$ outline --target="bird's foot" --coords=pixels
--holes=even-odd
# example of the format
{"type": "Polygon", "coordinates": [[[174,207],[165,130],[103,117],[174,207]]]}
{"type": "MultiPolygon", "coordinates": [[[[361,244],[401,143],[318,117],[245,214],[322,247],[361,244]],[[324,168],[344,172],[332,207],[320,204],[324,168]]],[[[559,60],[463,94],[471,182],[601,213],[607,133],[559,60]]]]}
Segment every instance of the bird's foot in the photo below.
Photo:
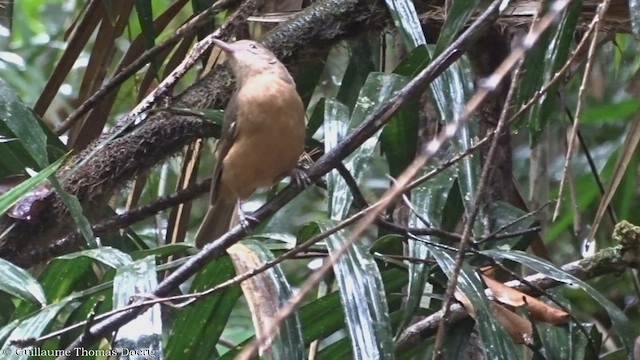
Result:
{"type": "Polygon", "coordinates": [[[294,182],[300,187],[304,189],[305,188],[311,185],[311,180],[307,174],[305,170],[298,168],[294,168],[292,171],[291,176],[292,182],[294,182]]]}
{"type": "Polygon", "coordinates": [[[237,211],[238,218],[238,222],[243,229],[246,234],[250,231],[251,222],[257,223],[258,219],[247,214],[243,211],[240,202],[238,202],[237,211]]]}

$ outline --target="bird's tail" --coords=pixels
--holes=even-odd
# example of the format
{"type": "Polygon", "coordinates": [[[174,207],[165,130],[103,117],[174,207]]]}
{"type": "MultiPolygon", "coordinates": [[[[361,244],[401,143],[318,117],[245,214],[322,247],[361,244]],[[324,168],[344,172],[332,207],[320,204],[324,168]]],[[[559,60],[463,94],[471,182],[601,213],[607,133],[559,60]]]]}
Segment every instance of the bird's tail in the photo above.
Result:
{"type": "Polygon", "coordinates": [[[220,198],[211,206],[210,206],[200,227],[196,235],[195,243],[198,248],[203,248],[206,244],[215,240],[228,231],[232,219],[235,212],[236,202],[227,202],[220,198]]]}

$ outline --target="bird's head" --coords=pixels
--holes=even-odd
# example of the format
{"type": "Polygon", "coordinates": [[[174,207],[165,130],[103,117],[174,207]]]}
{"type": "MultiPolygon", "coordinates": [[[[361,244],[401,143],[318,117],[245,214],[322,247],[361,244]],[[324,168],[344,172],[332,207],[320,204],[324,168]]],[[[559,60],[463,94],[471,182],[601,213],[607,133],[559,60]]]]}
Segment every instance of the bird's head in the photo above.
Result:
{"type": "Polygon", "coordinates": [[[284,80],[290,82],[294,82],[284,66],[270,50],[257,42],[250,40],[240,40],[232,43],[228,43],[214,38],[214,43],[222,49],[229,57],[231,67],[240,85],[247,79],[253,76],[268,73],[272,73],[280,76],[284,80]]]}

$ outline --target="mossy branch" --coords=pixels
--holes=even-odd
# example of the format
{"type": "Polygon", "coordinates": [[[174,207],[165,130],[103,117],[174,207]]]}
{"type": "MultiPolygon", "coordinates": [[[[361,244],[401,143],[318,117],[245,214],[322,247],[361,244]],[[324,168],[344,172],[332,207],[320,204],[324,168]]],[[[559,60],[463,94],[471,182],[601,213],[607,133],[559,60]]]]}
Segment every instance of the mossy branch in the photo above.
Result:
{"type": "MultiPolygon", "coordinates": [[[[141,125],[129,132],[123,132],[114,137],[113,132],[108,132],[75,157],[57,174],[66,190],[78,198],[89,218],[94,220],[104,216],[100,210],[111,196],[125,187],[139,174],[147,171],[179,152],[187,145],[200,138],[216,136],[218,129],[215,125],[196,116],[177,115],[166,112],[149,113],[149,118],[141,125]]],[[[325,0],[316,3],[306,9],[297,17],[276,27],[266,35],[263,41],[287,66],[294,69],[321,54],[325,54],[331,46],[340,40],[367,32],[380,30],[385,21],[387,14],[382,1],[346,0],[325,0]]],[[[32,223],[5,218],[0,219],[0,232],[12,227],[0,244],[0,257],[23,266],[34,265],[20,254],[31,253],[37,248],[46,249],[47,245],[63,237],[74,229],[74,224],[59,197],[53,194],[44,200],[37,223],[32,223]]],[[[224,67],[219,67],[167,102],[169,106],[180,108],[224,108],[234,87],[229,71],[224,67]]]]}

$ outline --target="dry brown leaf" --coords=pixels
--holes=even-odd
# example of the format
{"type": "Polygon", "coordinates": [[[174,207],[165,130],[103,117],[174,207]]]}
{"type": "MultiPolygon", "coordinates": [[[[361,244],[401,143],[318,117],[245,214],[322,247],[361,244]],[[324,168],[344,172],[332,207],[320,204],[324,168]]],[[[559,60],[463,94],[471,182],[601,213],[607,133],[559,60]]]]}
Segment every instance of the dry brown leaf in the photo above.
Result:
{"type": "Polygon", "coordinates": [[[486,267],[479,268],[479,272],[483,275],[492,279],[495,279],[496,277],[496,268],[493,266],[484,266],[486,267]]]}
{"type": "Polygon", "coordinates": [[[454,296],[458,302],[459,301],[471,317],[475,320],[476,318],[475,310],[469,299],[467,298],[465,294],[458,290],[455,290],[454,295],[454,296]]]}
{"type": "Polygon", "coordinates": [[[555,326],[559,326],[565,324],[571,315],[563,310],[562,310],[549,305],[533,297],[527,296],[526,295],[525,299],[527,303],[527,308],[531,314],[531,318],[535,320],[547,323],[555,326]]]}
{"type": "Polygon", "coordinates": [[[496,302],[492,300],[491,305],[491,309],[495,317],[507,331],[515,343],[520,344],[532,344],[533,340],[533,328],[531,322],[527,319],[517,314],[496,302]]]}
{"type": "Polygon", "coordinates": [[[492,292],[496,300],[504,304],[515,307],[526,306],[534,320],[540,321],[554,325],[562,325],[567,321],[569,314],[562,310],[551,306],[537,299],[505,285],[488,277],[483,276],[484,281],[492,292]]]}
{"type": "Polygon", "coordinates": [[[38,185],[24,196],[7,211],[6,215],[12,218],[24,220],[33,223],[40,220],[39,214],[40,214],[46,204],[45,200],[51,191],[51,183],[43,183],[38,185]]]}
{"type": "MultiPolygon", "coordinates": [[[[261,348],[261,352],[268,350],[273,339],[277,333],[268,333],[272,322],[275,321],[280,305],[278,300],[280,296],[278,288],[270,276],[266,273],[261,273],[242,282],[241,286],[244,296],[247,301],[256,333],[260,337],[269,339],[261,348]]],[[[242,243],[237,243],[227,249],[227,252],[230,256],[237,274],[241,274],[261,266],[265,263],[254,250],[242,243]]]]}

